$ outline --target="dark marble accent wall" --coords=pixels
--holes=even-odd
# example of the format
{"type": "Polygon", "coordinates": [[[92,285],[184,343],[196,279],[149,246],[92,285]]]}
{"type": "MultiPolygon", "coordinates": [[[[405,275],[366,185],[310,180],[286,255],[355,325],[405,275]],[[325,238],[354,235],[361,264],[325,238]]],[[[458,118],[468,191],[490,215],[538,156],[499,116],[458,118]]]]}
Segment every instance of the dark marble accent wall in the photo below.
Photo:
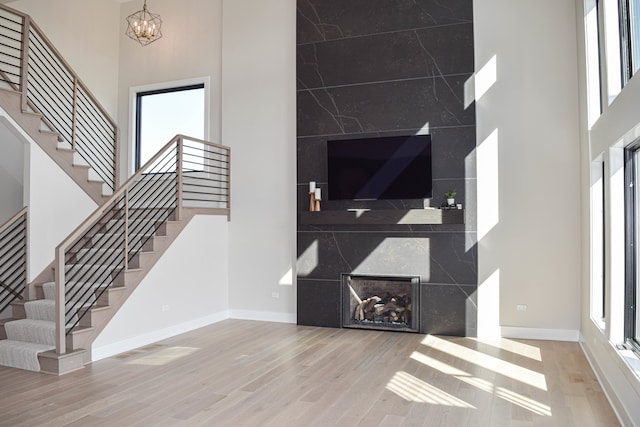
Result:
{"type": "MultiPolygon", "coordinates": [[[[326,140],[428,133],[432,134],[433,178],[433,197],[425,203],[439,207],[444,201],[444,191],[456,189],[456,201],[465,206],[465,224],[429,225],[305,225],[297,223],[297,266],[298,324],[340,328],[340,273],[384,275],[421,275],[421,308],[420,333],[475,336],[477,274],[476,235],[475,103],[465,104],[465,85],[474,71],[473,17],[472,0],[297,0],[297,169],[298,211],[308,210],[308,181],[316,181],[327,195],[326,140]]],[[[391,209],[422,208],[426,201],[421,199],[366,202],[323,201],[323,210],[341,210],[351,208],[391,209]]]]}

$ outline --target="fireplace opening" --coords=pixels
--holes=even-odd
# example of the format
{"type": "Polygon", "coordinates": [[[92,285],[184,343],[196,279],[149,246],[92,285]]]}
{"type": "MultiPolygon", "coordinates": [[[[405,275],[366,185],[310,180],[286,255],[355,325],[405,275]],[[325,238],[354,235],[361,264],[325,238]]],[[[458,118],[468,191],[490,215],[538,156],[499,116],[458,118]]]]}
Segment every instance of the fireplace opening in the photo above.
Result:
{"type": "Polygon", "coordinates": [[[419,332],[419,290],[420,278],[416,276],[371,276],[342,274],[342,281],[343,305],[342,326],[348,328],[386,330],[409,332],[419,332]]]}

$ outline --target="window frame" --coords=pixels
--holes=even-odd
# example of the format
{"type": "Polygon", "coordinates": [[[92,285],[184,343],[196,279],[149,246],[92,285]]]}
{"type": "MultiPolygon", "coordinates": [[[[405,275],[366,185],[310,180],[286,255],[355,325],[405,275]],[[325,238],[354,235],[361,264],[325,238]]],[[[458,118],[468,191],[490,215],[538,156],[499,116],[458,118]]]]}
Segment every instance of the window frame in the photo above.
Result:
{"type": "MultiPolygon", "coordinates": [[[[632,5],[633,0],[618,0],[619,20],[621,67],[622,87],[626,85],[637,71],[640,71],[640,46],[636,46],[635,40],[640,41],[640,11],[636,11],[636,19],[634,19],[634,9],[632,5]]],[[[636,5],[640,8],[640,3],[636,5]]]]}
{"type": "Polygon", "coordinates": [[[141,124],[142,118],[142,101],[144,96],[148,96],[185,91],[191,90],[202,89],[205,93],[205,111],[206,109],[206,86],[204,82],[191,84],[143,91],[139,91],[135,93],[135,113],[134,136],[134,171],[140,170],[141,165],[141,148],[142,128],[141,124]]]}
{"type": "Polygon", "coordinates": [[[625,341],[632,350],[640,355],[640,343],[638,339],[637,321],[638,311],[636,307],[636,300],[640,283],[640,277],[637,248],[640,243],[638,236],[640,221],[640,209],[638,209],[638,201],[636,189],[640,188],[639,176],[636,172],[640,164],[640,140],[636,140],[624,149],[625,201],[625,270],[624,323],[624,333],[625,341]]]}

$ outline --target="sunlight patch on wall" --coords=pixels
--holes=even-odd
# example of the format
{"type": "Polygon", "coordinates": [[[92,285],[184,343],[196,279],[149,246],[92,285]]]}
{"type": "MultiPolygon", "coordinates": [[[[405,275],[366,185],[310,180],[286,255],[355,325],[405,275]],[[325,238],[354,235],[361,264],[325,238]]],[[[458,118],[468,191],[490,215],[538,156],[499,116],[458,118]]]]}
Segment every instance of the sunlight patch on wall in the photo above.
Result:
{"type": "Polygon", "coordinates": [[[478,286],[477,293],[478,308],[477,323],[477,334],[479,338],[495,339],[500,337],[501,333],[500,322],[500,270],[496,269],[491,275],[478,286]]]}
{"type": "Polygon", "coordinates": [[[279,281],[279,285],[286,286],[292,286],[293,284],[293,270],[291,267],[281,278],[279,281]]]}
{"type": "Polygon", "coordinates": [[[464,88],[465,108],[467,108],[472,104],[474,100],[476,101],[480,100],[497,81],[497,57],[495,54],[490,60],[486,62],[484,66],[465,82],[464,88]]]}
{"type": "Polygon", "coordinates": [[[319,244],[316,239],[304,252],[297,260],[297,271],[299,276],[304,277],[308,276],[318,267],[319,263],[319,244]]]}
{"type": "Polygon", "coordinates": [[[460,399],[435,387],[424,381],[410,374],[403,371],[398,371],[386,385],[387,389],[407,401],[464,408],[476,409],[475,407],[460,399]]]}
{"type": "Polygon", "coordinates": [[[430,126],[429,122],[426,122],[422,127],[421,129],[416,132],[416,135],[428,135],[430,132],[430,126]]]}
{"type": "Polygon", "coordinates": [[[485,237],[499,222],[499,133],[497,128],[476,148],[477,162],[477,191],[478,241],[485,237]]]}
{"type": "Polygon", "coordinates": [[[547,391],[546,379],[544,375],[538,372],[529,369],[474,350],[434,336],[428,336],[423,339],[422,344],[473,364],[501,375],[542,390],[547,391]]]}

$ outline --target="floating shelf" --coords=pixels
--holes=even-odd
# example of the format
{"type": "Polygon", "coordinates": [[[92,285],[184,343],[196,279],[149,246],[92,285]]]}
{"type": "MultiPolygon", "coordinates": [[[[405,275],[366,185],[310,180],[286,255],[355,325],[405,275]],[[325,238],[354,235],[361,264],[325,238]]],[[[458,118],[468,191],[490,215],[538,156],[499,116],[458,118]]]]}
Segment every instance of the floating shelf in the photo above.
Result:
{"type": "Polygon", "coordinates": [[[464,210],[460,209],[438,209],[433,208],[429,209],[387,210],[357,210],[341,211],[299,212],[299,223],[306,225],[327,225],[350,224],[370,224],[393,225],[441,224],[464,224],[464,210]]]}

